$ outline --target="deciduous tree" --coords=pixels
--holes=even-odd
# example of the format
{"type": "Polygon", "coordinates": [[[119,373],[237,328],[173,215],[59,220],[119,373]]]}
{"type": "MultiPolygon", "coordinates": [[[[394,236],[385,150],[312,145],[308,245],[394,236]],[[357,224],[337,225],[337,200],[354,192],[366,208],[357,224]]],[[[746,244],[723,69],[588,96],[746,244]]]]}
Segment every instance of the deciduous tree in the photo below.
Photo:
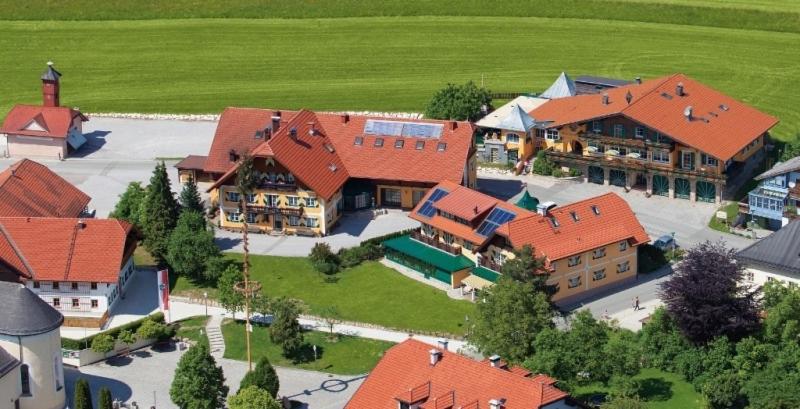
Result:
{"type": "Polygon", "coordinates": [[[100,353],[105,353],[109,352],[113,350],[115,345],[115,339],[111,335],[107,334],[99,334],[92,339],[91,347],[92,351],[100,353]]]}
{"type": "Polygon", "coordinates": [[[463,85],[447,84],[446,87],[436,92],[427,106],[425,113],[426,117],[437,119],[468,120],[474,122],[483,116],[482,109],[484,106],[489,107],[491,104],[491,95],[489,91],[478,86],[474,82],[470,81],[463,85]]]}
{"type": "Polygon", "coordinates": [[[179,207],[171,188],[165,165],[161,162],[157,164],[146,190],[146,194],[141,207],[141,224],[144,237],[144,245],[159,262],[163,264],[166,260],[169,237],[177,222],[179,207]]]}
{"type": "Polygon", "coordinates": [[[158,322],[150,318],[146,318],[142,323],[136,331],[136,337],[139,339],[160,339],[168,335],[168,329],[166,325],[160,322],[158,322]]]}
{"type": "Polygon", "coordinates": [[[228,399],[228,409],[282,409],[282,407],[267,391],[254,386],[249,386],[240,390],[237,394],[228,399]]]}
{"type": "Polygon", "coordinates": [[[526,283],[531,283],[537,291],[543,291],[547,292],[546,282],[549,276],[544,268],[545,261],[544,258],[537,258],[534,253],[534,249],[529,245],[524,245],[520,250],[514,250],[514,257],[509,259],[502,265],[501,272],[503,276],[509,277],[516,281],[526,283]]]}
{"type": "Polygon", "coordinates": [[[218,281],[218,298],[221,306],[232,313],[239,311],[241,311],[244,305],[244,298],[242,294],[235,290],[235,285],[243,280],[242,271],[235,265],[231,263],[223,272],[218,281]]]}
{"type": "Polygon", "coordinates": [[[281,346],[283,355],[289,357],[296,353],[302,347],[304,339],[303,332],[298,320],[299,312],[297,306],[293,300],[285,298],[280,298],[275,300],[273,309],[274,313],[273,321],[269,328],[270,338],[273,343],[281,346]]]}
{"type": "Polygon", "coordinates": [[[261,389],[268,391],[272,398],[277,397],[280,385],[279,379],[277,374],[267,357],[261,357],[257,362],[255,369],[256,370],[246,373],[240,384],[240,391],[250,386],[255,386],[261,389]]]}
{"type": "Polygon", "coordinates": [[[539,332],[553,326],[553,312],[547,296],[542,292],[536,290],[531,282],[520,283],[506,277],[502,277],[495,285],[486,290],[477,304],[477,318],[468,335],[470,342],[477,346],[486,355],[497,354],[512,361],[522,361],[533,353],[534,340],[539,332]]]}
{"type": "Polygon", "coordinates": [[[743,284],[743,265],[734,260],[735,252],[721,243],[705,242],[689,250],[684,259],[677,267],[674,275],[670,280],[662,284],[660,294],[666,305],[669,313],[674,319],[679,329],[691,342],[701,345],[723,335],[736,341],[759,329],[759,317],[758,290],[743,284]]]}
{"type": "Polygon", "coordinates": [[[119,196],[119,200],[114,209],[110,214],[109,217],[125,220],[136,226],[141,227],[141,222],[140,211],[147,191],[142,187],[140,182],[130,182],[123,194],[119,196]]]}
{"type": "Polygon", "coordinates": [[[225,379],[221,367],[217,366],[214,358],[210,355],[208,347],[205,343],[200,343],[190,348],[180,359],[170,389],[170,399],[181,409],[220,409],[225,407],[225,402],[228,392],[228,387],[224,384],[225,379]]]}

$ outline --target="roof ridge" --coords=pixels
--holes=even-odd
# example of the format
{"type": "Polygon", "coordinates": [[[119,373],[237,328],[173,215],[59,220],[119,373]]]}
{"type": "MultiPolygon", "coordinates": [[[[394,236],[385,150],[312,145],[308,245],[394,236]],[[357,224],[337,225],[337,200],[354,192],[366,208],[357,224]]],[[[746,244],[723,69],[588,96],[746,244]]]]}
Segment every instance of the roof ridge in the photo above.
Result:
{"type": "MultiPolygon", "coordinates": [[[[623,108],[619,111],[621,115],[628,109],[647,97],[655,91],[662,85],[672,79],[678,76],[684,74],[676,73],[672,74],[659,79],[653,79],[649,81],[658,81],[652,88],[644,93],[629,104],[628,104],[623,108]]],[[[628,86],[637,86],[642,85],[633,83],[628,86]]],[[[625,87],[626,90],[630,88],[625,87]]]]}
{"type": "Polygon", "coordinates": [[[79,220],[73,227],[73,233],[71,239],[69,250],[67,256],[67,260],[65,266],[64,277],[65,281],[68,278],[75,248],[75,244],[77,240],[77,235],[80,228],[80,224],[84,224],[82,220],[79,220]]]}
{"type": "Polygon", "coordinates": [[[0,233],[4,237],[11,247],[15,254],[20,260],[28,271],[31,276],[31,278],[35,278],[35,273],[33,269],[30,264],[22,253],[18,246],[3,224],[1,219],[0,222],[0,233]]]}

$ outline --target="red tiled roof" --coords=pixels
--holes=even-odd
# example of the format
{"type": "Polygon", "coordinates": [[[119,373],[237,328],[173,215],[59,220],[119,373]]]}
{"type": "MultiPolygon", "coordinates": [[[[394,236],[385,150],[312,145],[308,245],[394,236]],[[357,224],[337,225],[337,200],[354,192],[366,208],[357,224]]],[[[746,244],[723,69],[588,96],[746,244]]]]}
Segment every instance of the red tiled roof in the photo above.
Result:
{"type": "Polygon", "coordinates": [[[610,97],[607,105],[602,104],[602,94],[582,95],[551,100],[530,112],[537,121],[553,121],[547,127],[556,127],[616,115],[622,115],[672,138],[679,142],[709,154],[723,161],[728,160],[747,145],[777,124],[778,120],[682,74],[674,75],[603,91],[610,97]],[[688,106],[692,106],[693,118],[690,122],[683,114],[688,106]],[[684,96],[676,96],[676,87],[680,82],[684,88],[684,96]],[[633,96],[630,104],[625,100],[628,92],[633,96]]]}
{"type": "Polygon", "coordinates": [[[505,236],[515,249],[529,244],[534,248],[538,256],[546,256],[550,262],[616,242],[629,240],[631,245],[639,245],[649,241],[649,237],[626,201],[613,192],[552,209],[549,214],[559,223],[555,228],[549,218],[536,214],[527,217],[515,219],[497,229],[497,234],[505,236]],[[594,214],[592,206],[596,206],[600,214],[594,214]],[[577,216],[578,222],[573,219],[572,212],[577,216]]]}
{"type": "Polygon", "coordinates": [[[434,207],[438,209],[464,219],[471,221],[484,214],[489,210],[497,206],[500,201],[492,197],[462,186],[458,186],[452,190],[449,194],[435,203],[434,207]]]}
{"type": "Polygon", "coordinates": [[[173,166],[176,168],[182,170],[200,170],[202,171],[207,160],[207,156],[194,155],[190,155],[173,166]]]}
{"type": "Polygon", "coordinates": [[[12,165],[0,174],[0,217],[78,217],[90,201],[90,197],[53,172],[45,166],[32,160],[24,159],[12,165]]]}
{"type": "Polygon", "coordinates": [[[0,223],[0,263],[6,264],[23,277],[28,279],[33,277],[32,269],[31,269],[11,238],[0,223]]]}
{"type": "MultiPolygon", "coordinates": [[[[269,139],[252,149],[250,153],[257,157],[273,157],[293,174],[295,178],[325,199],[331,198],[342,186],[348,178],[348,173],[342,161],[338,156],[335,148],[331,150],[327,147],[332,146],[324,128],[321,127],[314,113],[304,110],[297,113],[292,120],[282,125],[278,132],[269,139]],[[291,136],[292,129],[296,131],[296,137],[291,136]]],[[[210,189],[216,188],[234,176],[238,167],[234,166],[227,171],[210,189]]]]}
{"type": "MultiPolygon", "coordinates": [[[[428,183],[438,183],[444,179],[461,184],[472,144],[473,126],[467,122],[457,122],[454,130],[447,121],[416,120],[348,115],[345,122],[342,115],[330,113],[315,113],[316,120],[342,161],[350,177],[378,180],[395,180],[428,183]],[[376,135],[364,135],[364,126],[369,119],[403,122],[443,124],[443,131],[440,138],[426,138],[382,136],[385,144],[381,147],[374,146],[376,135]],[[357,136],[365,138],[361,146],[355,146],[354,141],[357,136]],[[403,139],[403,148],[395,148],[396,139],[403,139]],[[416,149],[416,143],[423,139],[425,143],[423,149],[416,149]],[[440,142],[446,144],[443,151],[438,150],[440,142]]],[[[255,139],[255,132],[270,126],[274,110],[246,108],[226,108],[221,116],[204,170],[208,172],[221,173],[227,172],[234,163],[230,161],[230,153],[232,149],[240,155],[262,145],[264,139],[255,139]]],[[[294,111],[280,111],[282,115],[280,130],[286,129],[288,124],[298,113],[294,111]]],[[[290,165],[282,162],[285,167],[290,165]]]]}
{"type": "MultiPolygon", "coordinates": [[[[208,158],[202,170],[212,173],[226,173],[235,163],[230,161],[229,153],[232,149],[240,156],[264,142],[263,137],[259,139],[255,138],[255,132],[263,130],[272,126],[272,117],[276,111],[267,109],[243,108],[228,107],[222,112],[209,153],[208,158]]],[[[281,127],[293,118],[296,112],[292,111],[281,111],[281,127]]]]}
{"type": "Polygon", "coordinates": [[[71,108],[63,107],[50,107],[18,104],[13,107],[6,117],[0,129],[0,133],[30,136],[35,136],[61,138],[66,138],[68,134],[72,121],[75,116],[80,116],[84,122],[88,119],[79,112],[71,108]],[[24,129],[34,120],[45,131],[28,130],[24,129]]]}
{"type": "Polygon", "coordinates": [[[429,383],[428,399],[420,407],[424,409],[434,409],[452,401],[452,408],[487,407],[491,399],[505,400],[505,409],[537,409],[557,401],[567,398],[568,394],[550,385],[541,383],[515,373],[488,365],[451,352],[438,349],[442,356],[434,366],[430,365],[430,351],[434,347],[413,339],[409,339],[389,349],[345,407],[345,409],[397,409],[397,398],[410,394],[410,390],[429,383]]]}
{"type": "MultiPolygon", "coordinates": [[[[34,279],[47,281],[56,280],[113,283],[117,281],[120,269],[131,255],[135,245],[134,239],[130,237],[132,226],[124,221],[113,219],[90,219],[82,220],[82,228],[77,218],[47,218],[1,217],[0,222],[3,231],[11,244],[16,247],[23,260],[29,265],[34,279]]],[[[8,253],[0,250],[0,256],[4,262],[8,253]]]]}

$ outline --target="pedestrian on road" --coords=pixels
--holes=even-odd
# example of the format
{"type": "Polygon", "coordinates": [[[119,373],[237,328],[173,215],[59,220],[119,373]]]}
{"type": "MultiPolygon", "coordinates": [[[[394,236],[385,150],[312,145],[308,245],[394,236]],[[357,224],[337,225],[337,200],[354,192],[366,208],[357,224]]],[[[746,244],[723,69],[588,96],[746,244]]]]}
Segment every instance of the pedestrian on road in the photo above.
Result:
{"type": "Polygon", "coordinates": [[[640,303],[638,295],[636,298],[635,296],[634,306],[634,310],[637,311],[641,309],[640,307],[640,303]]]}

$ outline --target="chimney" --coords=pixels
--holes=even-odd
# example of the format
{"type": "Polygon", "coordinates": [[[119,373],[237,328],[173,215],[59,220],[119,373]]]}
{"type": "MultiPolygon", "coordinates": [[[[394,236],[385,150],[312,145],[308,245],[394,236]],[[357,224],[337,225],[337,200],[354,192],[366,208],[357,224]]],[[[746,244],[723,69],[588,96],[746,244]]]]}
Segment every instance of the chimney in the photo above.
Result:
{"type": "Polygon", "coordinates": [[[272,129],[269,127],[268,127],[264,129],[264,137],[265,141],[268,141],[271,137],[272,133],[272,129]]]}
{"type": "Polygon", "coordinates": [[[277,133],[280,127],[281,117],[281,111],[277,110],[279,111],[273,111],[273,114],[271,118],[272,122],[272,131],[273,133],[277,133]]]}
{"type": "Polygon", "coordinates": [[[445,339],[442,339],[437,342],[439,346],[439,348],[447,352],[448,348],[449,341],[445,339]]]}
{"type": "Polygon", "coordinates": [[[297,140],[297,129],[294,127],[293,126],[290,130],[289,135],[293,140],[297,140]]]}
{"type": "Polygon", "coordinates": [[[308,132],[310,136],[315,136],[316,134],[315,123],[313,122],[309,122],[308,125],[309,126],[309,130],[308,132]]]}
{"type": "Polygon", "coordinates": [[[537,207],[537,213],[542,216],[548,216],[549,212],[552,208],[556,206],[556,203],[551,201],[546,201],[548,202],[543,202],[538,204],[537,207]]]}
{"type": "Polygon", "coordinates": [[[491,399],[489,402],[489,409],[503,409],[504,407],[505,399],[500,398],[502,399],[491,399]]]}
{"type": "Polygon", "coordinates": [[[628,104],[630,104],[633,98],[633,97],[629,90],[626,94],[625,98],[628,104]]]}
{"type": "Polygon", "coordinates": [[[441,358],[441,352],[435,349],[431,349],[429,352],[430,356],[430,366],[434,366],[438,363],[441,358]]]}
{"type": "Polygon", "coordinates": [[[233,149],[232,148],[229,152],[229,161],[231,162],[235,162],[238,160],[238,156],[235,150],[233,149]]]}
{"type": "Polygon", "coordinates": [[[346,124],[348,123],[350,118],[349,119],[349,114],[342,114],[341,113],[340,118],[342,124],[346,124]]]}
{"type": "Polygon", "coordinates": [[[493,355],[488,358],[491,366],[496,368],[500,366],[500,360],[501,360],[500,356],[495,354],[496,355],[493,355]]]}
{"type": "Polygon", "coordinates": [[[455,121],[449,121],[448,125],[449,125],[450,130],[456,130],[457,128],[457,122],[455,121]]]}
{"type": "Polygon", "coordinates": [[[676,95],[680,96],[684,96],[685,95],[684,90],[684,86],[682,82],[679,82],[676,86],[676,92],[675,90],[676,95]]]}
{"type": "Polygon", "coordinates": [[[641,84],[642,82],[641,77],[637,77],[639,76],[635,77],[635,83],[637,84],[641,84]]]}
{"type": "Polygon", "coordinates": [[[609,97],[607,93],[604,93],[603,92],[601,101],[603,105],[608,105],[609,103],[609,97]]]}
{"type": "Polygon", "coordinates": [[[688,122],[693,120],[693,110],[692,106],[687,106],[684,111],[684,115],[688,122]]]}
{"type": "Polygon", "coordinates": [[[84,229],[86,226],[86,224],[83,219],[79,219],[77,222],[77,227],[80,229],[84,229]]]}
{"type": "Polygon", "coordinates": [[[474,213],[477,214],[478,214],[479,210],[479,208],[480,207],[476,206],[474,208],[474,213]]]}
{"type": "Polygon", "coordinates": [[[56,107],[60,106],[59,96],[60,94],[60,85],[59,80],[61,75],[53,66],[53,62],[48,60],[46,71],[41,75],[42,86],[43,105],[47,107],[56,107]]]}

